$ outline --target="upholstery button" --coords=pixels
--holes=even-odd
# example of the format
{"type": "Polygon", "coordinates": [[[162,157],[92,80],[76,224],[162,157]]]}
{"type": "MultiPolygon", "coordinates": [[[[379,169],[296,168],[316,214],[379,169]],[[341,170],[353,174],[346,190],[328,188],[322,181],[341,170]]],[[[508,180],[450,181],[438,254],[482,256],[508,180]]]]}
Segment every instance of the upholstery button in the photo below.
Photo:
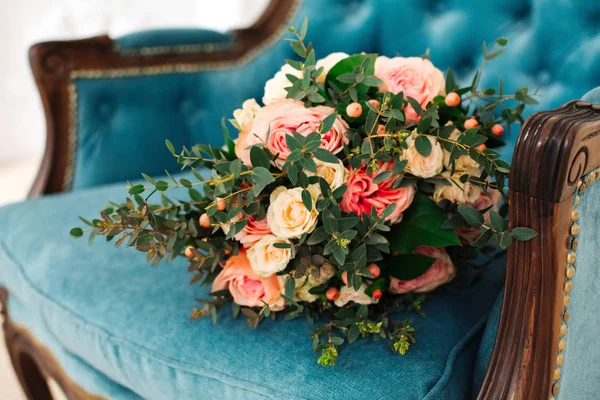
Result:
{"type": "Polygon", "coordinates": [[[100,102],[98,106],[98,111],[101,116],[105,118],[109,118],[113,115],[115,111],[115,107],[114,103],[108,100],[103,100],[105,101],[100,102]]]}
{"type": "Polygon", "coordinates": [[[180,112],[185,116],[190,116],[194,113],[197,106],[195,102],[188,98],[184,98],[180,103],[179,108],[180,112]]]}

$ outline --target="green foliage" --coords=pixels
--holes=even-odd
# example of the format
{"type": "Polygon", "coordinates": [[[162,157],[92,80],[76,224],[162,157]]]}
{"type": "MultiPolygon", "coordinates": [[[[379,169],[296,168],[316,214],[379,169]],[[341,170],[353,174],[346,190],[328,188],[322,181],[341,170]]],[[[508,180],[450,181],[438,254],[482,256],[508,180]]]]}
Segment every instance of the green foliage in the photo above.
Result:
{"type": "Polygon", "coordinates": [[[404,214],[402,221],[398,224],[393,226],[389,236],[391,249],[403,254],[409,254],[415,247],[420,246],[442,247],[460,245],[460,241],[454,231],[443,226],[446,219],[444,211],[425,195],[419,193],[415,197],[411,206],[404,214]]]}

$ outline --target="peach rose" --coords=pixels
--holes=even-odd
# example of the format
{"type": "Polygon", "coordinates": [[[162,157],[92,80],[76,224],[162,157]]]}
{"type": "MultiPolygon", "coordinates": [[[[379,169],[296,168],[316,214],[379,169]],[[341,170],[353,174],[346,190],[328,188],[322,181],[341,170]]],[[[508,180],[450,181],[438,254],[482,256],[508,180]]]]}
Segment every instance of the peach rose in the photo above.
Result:
{"type": "MultiPolygon", "coordinates": [[[[468,155],[463,155],[454,161],[456,171],[462,171],[479,169],[480,165],[468,155]]],[[[444,165],[447,169],[451,169],[450,158],[450,152],[444,149],[444,165]]],[[[452,133],[449,138],[452,140],[457,140],[461,134],[463,133],[456,129],[452,133]]],[[[478,176],[482,173],[479,173],[478,176]]]]}
{"type": "MultiPolygon", "coordinates": [[[[247,132],[241,132],[236,147],[236,154],[246,165],[251,166],[249,155],[249,146],[263,143],[274,154],[280,154],[275,162],[277,166],[282,166],[290,153],[286,140],[286,136],[291,135],[293,130],[304,136],[317,131],[322,120],[335,111],[332,107],[320,106],[306,108],[302,102],[288,99],[278,101],[260,109],[257,114],[251,126],[247,132]]],[[[338,116],[331,129],[321,135],[321,147],[335,154],[341,151],[348,140],[346,133],[349,127],[347,123],[338,116]]]]}
{"type": "Polygon", "coordinates": [[[406,139],[406,141],[408,148],[403,151],[402,158],[408,161],[407,167],[407,171],[418,177],[426,178],[430,178],[440,173],[443,169],[444,153],[441,146],[436,139],[430,137],[426,137],[429,141],[432,148],[430,154],[426,157],[422,156],[417,150],[414,143],[418,135],[415,133],[406,139]]]}
{"type": "Polygon", "coordinates": [[[343,164],[343,163],[340,159],[337,164],[325,162],[315,159],[315,161],[317,168],[317,173],[315,174],[309,171],[305,171],[307,176],[311,176],[315,175],[323,178],[329,185],[332,190],[334,190],[340,187],[346,183],[348,175],[348,171],[343,164]]]}
{"type": "Polygon", "coordinates": [[[415,190],[414,186],[410,185],[394,189],[391,187],[397,176],[392,176],[388,180],[378,183],[374,183],[373,179],[382,171],[393,169],[393,163],[382,163],[380,169],[371,174],[367,174],[365,166],[357,169],[349,168],[349,174],[347,182],[348,188],[344,194],[340,203],[340,208],[347,213],[354,212],[360,216],[364,213],[369,214],[372,207],[376,208],[378,214],[381,214],[388,205],[394,203],[396,206],[393,212],[387,219],[393,224],[401,221],[402,216],[402,212],[408,208],[412,202],[415,194],[415,190]]]}
{"type": "Polygon", "coordinates": [[[307,189],[311,195],[313,205],[310,212],[304,204],[301,195],[303,189],[299,187],[288,189],[282,186],[278,187],[271,193],[270,200],[270,204],[267,210],[267,218],[269,226],[274,235],[280,238],[290,239],[299,237],[303,234],[312,232],[315,228],[318,221],[318,212],[316,208],[316,201],[321,192],[316,185],[310,185],[307,189]]]}
{"type": "Polygon", "coordinates": [[[420,246],[415,249],[413,253],[435,258],[436,260],[424,274],[414,279],[407,281],[400,280],[395,278],[391,278],[389,292],[396,294],[402,294],[412,292],[422,293],[429,292],[450,281],[456,276],[456,269],[446,251],[442,248],[436,248],[424,246],[420,246]]]}
{"type": "MultiPolygon", "coordinates": [[[[376,58],[375,69],[375,76],[381,79],[383,83],[378,89],[383,92],[389,91],[395,94],[403,91],[405,98],[412,97],[424,108],[436,96],[444,93],[445,87],[445,81],[443,73],[432,64],[430,60],[419,57],[399,57],[389,58],[384,56],[380,56],[376,58]]],[[[410,104],[405,109],[407,121],[412,122],[418,122],[420,118],[410,104]]]]}
{"type": "MultiPolygon", "coordinates": [[[[246,226],[234,236],[234,239],[238,241],[246,248],[250,247],[264,236],[272,233],[268,225],[266,217],[261,220],[256,220],[254,216],[250,216],[247,220],[246,226]]],[[[221,227],[224,233],[228,234],[230,228],[228,224],[223,224],[221,227]]],[[[240,218],[235,218],[231,222],[236,222],[240,218]]]]}
{"type": "Polygon", "coordinates": [[[358,304],[368,305],[371,304],[377,304],[379,300],[369,296],[365,292],[367,286],[364,282],[356,292],[352,286],[344,285],[340,290],[340,294],[338,298],[334,302],[337,307],[342,307],[348,303],[348,302],[352,301],[358,304]]]}
{"type": "MultiPolygon", "coordinates": [[[[460,183],[460,176],[466,173],[472,176],[479,176],[478,170],[469,170],[465,171],[457,172],[452,178],[456,184],[449,183],[448,185],[436,184],[433,199],[436,202],[446,199],[452,202],[455,202],[460,205],[471,205],[480,198],[481,188],[469,182],[460,183]]],[[[443,177],[450,178],[450,172],[445,170],[442,174],[443,177]]]]}
{"type": "Polygon", "coordinates": [[[275,247],[275,244],[280,243],[291,244],[288,240],[277,237],[273,235],[265,235],[258,241],[251,246],[247,251],[249,263],[253,271],[259,276],[265,278],[277,273],[285,269],[290,261],[293,257],[293,252],[291,248],[283,248],[275,247]]]}
{"type": "Polygon", "coordinates": [[[283,278],[273,275],[267,278],[262,278],[255,273],[250,266],[245,250],[241,249],[237,256],[232,256],[227,260],[223,269],[215,279],[212,288],[212,292],[228,289],[233,297],[234,302],[242,306],[253,307],[262,307],[266,302],[273,311],[282,310],[285,306],[285,302],[280,293],[283,286],[283,278]]]}

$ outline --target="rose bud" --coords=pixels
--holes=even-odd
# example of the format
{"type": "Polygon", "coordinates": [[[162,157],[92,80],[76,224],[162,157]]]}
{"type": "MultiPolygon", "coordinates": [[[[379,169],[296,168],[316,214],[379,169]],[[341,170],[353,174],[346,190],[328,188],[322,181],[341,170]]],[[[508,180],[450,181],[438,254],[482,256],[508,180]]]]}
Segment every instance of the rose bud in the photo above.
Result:
{"type": "Polygon", "coordinates": [[[359,103],[355,102],[349,104],[346,108],[346,112],[350,118],[359,118],[362,114],[362,107],[359,103]]]}
{"type": "Polygon", "coordinates": [[[469,129],[477,127],[479,125],[478,121],[474,118],[470,118],[464,122],[464,125],[465,129],[469,129]]]}
{"type": "Polygon", "coordinates": [[[503,134],[504,128],[499,124],[494,124],[491,129],[492,134],[493,134],[496,136],[500,136],[503,134]]]}
{"type": "Polygon", "coordinates": [[[194,253],[192,252],[196,249],[194,247],[190,245],[191,246],[187,246],[184,251],[184,255],[189,258],[190,258],[194,257],[194,253]]]}
{"type": "Polygon", "coordinates": [[[209,216],[205,213],[204,213],[200,216],[199,221],[199,225],[204,228],[209,228],[211,225],[209,216]]]}
{"type": "Polygon", "coordinates": [[[375,264],[369,264],[367,268],[371,273],[372,274],[374,279],[377,279],[380,275],[380,268],[375,264]]]}
{"type": "Polygon", "coordinates": [[[455,107],[459,105],[461,100],[460,96],[456,93],[454,92],[450,92],[445,98],[445,104],[450,107],[455,107]]]}
{"type": "Polygon", "coordinates": [[[338,288],[332,287],[328,289],[326,293],[326,296],[328,300],[333,301],[337,300],[339,298],[340,292],[338,288]]]}

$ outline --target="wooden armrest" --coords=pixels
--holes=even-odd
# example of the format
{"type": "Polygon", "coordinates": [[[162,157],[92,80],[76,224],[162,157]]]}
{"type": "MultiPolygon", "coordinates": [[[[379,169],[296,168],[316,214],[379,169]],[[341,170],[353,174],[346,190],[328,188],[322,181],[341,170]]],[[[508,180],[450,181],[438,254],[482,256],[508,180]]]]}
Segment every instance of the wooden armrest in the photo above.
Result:
{"type": "Polygon", "coordinates": [[[555,110],[540,112],[529,117],[523,127],[515,149],[510,177],[509,222],[511,227],[520,226],[530,227],[538,232],[538,236],[529,242],[516,242],[508,249],[506,286],[498,333],[488,369],[478,399],[545,399],[558,394],[562,351],[565,345],[566,322],[569,318],[568,305],[570,300],[569,293],[579,229],[577,222],[577,197],[596,177],[596,170],[600,165],[600,106],[580,101],[572,101],[555,110]]]}

